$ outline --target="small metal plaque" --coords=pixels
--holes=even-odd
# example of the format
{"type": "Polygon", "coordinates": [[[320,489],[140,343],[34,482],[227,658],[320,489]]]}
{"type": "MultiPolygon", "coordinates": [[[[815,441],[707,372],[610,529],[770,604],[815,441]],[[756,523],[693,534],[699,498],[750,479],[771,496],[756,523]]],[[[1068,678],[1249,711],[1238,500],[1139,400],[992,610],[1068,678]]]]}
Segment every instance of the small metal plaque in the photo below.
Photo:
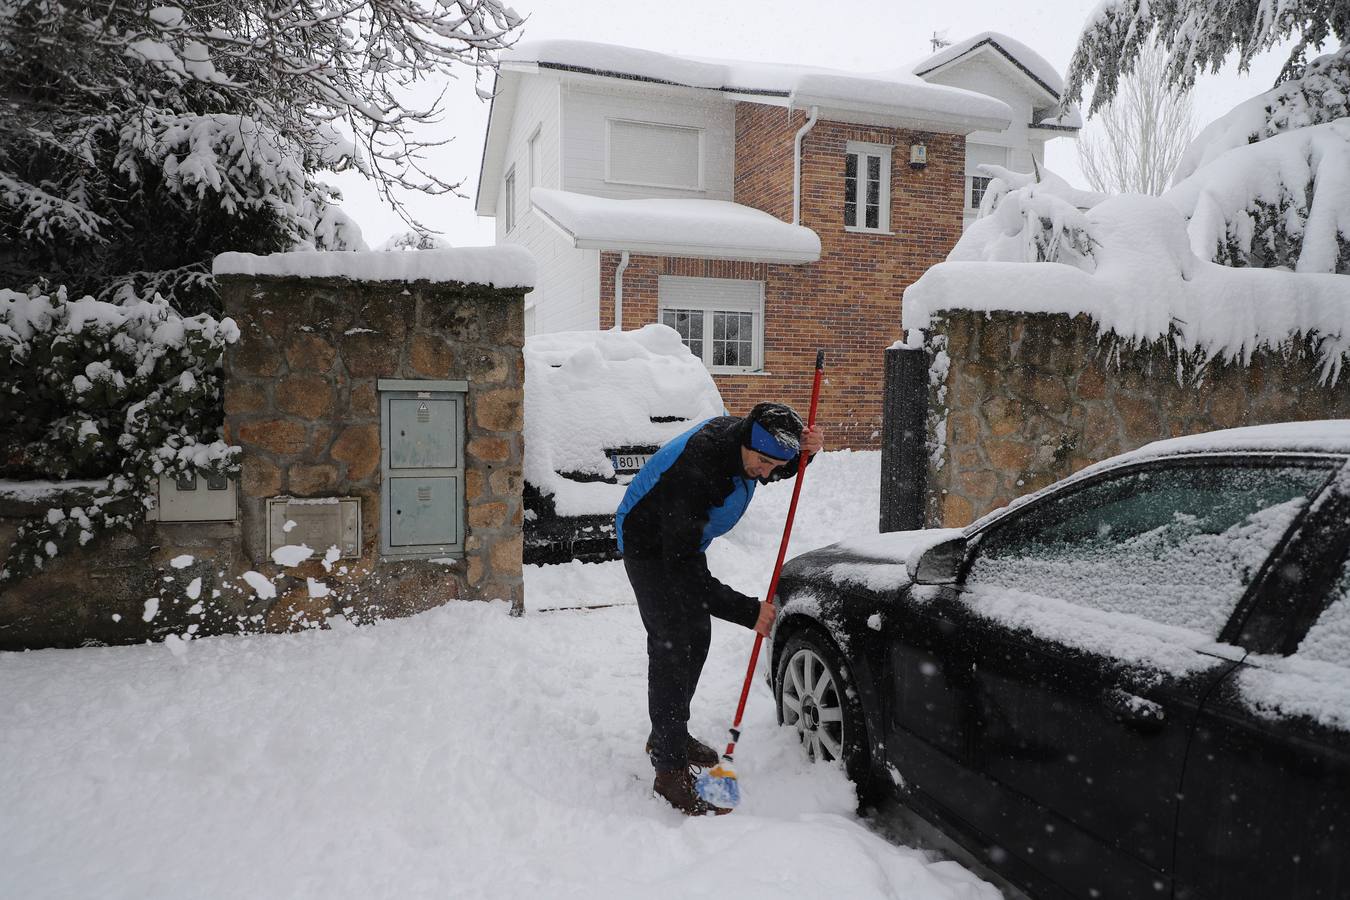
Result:
{"type": "Polygon", "coordinates": [[[268,540],[267,549],[269,557],[279,547],[304,545],[314,550],[314,558],[322,558],[329,548],[336,545],[342,558],[355,558],[361,555],[361,522],[359,498],[334,498],[302,499],[279,497],[267,499],[268,540]]]}

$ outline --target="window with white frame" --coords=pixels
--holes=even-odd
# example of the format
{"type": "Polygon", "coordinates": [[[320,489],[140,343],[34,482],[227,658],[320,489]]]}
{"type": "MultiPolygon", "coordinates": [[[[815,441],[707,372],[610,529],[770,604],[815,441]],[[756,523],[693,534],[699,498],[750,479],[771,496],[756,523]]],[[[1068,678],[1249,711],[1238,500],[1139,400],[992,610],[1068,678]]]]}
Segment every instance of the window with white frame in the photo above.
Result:
{"type": "Polygon", "coordinates": [[[532,188],[541,185],[540,128],[536,128],[528,142],[528,161],[529,167],[528,172],[529,180],[528,187],[532,188]]]}
{"type": "Polygon", "coordinates": [[[514,166],[506,174],[504,181],[504,230],[509,233],[513,229],[515,222],[515,177],[514,166]]]}
{"type": "Polygon", "coordinates": [[[994,165],[1007,168],[1008,162],[1008,149],[1000,146],[971,143],[966,144],[966,167],[967,197],[966,207],[972,213],[978,210],[992,178],[979,169],[979,165],[994,165]]]}
{"type": "Polygon", "coordinates": [[[761,370],[763,351],[763,281],[677,276],[660,276],[658,283],[660,321],[676,330],[694,355],[702,359],[707,367],[714,372],[740,372],[761,370]]]}
{"type": "Polygon", "coordinates": [[[607,119],[606,181],[644,186],[703,190],[703,129],[690,127],[614,119],[607,119]]]}
{"type": "Polygon", "coordinates": [[[844,180],[844,225],[847,230],[889,232],[891,146],[849,141],[846,148],[844,180]]]}
{"type": "Polygon", "coordinates": [[[983,197],[992,179],[991,177],[976,175],[972,175],[970,179],[969,202],[969,208],[973,210],[979,210],[983,197]]]}

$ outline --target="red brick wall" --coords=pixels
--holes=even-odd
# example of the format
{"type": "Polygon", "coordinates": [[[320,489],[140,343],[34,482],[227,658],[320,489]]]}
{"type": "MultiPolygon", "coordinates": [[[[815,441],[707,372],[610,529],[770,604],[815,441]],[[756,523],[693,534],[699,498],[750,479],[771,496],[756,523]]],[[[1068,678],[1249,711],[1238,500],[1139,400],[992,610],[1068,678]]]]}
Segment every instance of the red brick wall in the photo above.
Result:
{"type": "MultiPolygon", "coordinates": [[[[818,121],[803,142],[802,223],[821,237],[822,255],[818,263],[799,266],[656,257],[631,257],[624,279],[624,324],[627,329],[657,320],[657,276],[664,274],[764,280],[765,284],[764,374],[714,376],[729,411],[741,415],[761,399],[787,402],[806,415],[816,348],[827,350],[826,380],[822,390],[820,418],[828,430],[828,446],[873,449],[879,446],[883,350],[899,338],[901,292],[930,266],[942,260],[960,236],[964,190],[964,137],[818,121]],[[892,145],[890,236],[843,231],[844,154],[848,140],[892,145]],[[928,168],[916,171],[908,168],[909,146],[920,141],[928,146],[928,168]]],[[[737,106],[735,200],[792,221],[793,139],[806,114],[753,103],[737,106]]],[[[601,328],[612,326],[614,273],[620,255],[606,252],[601,257],[601,328]]]]}

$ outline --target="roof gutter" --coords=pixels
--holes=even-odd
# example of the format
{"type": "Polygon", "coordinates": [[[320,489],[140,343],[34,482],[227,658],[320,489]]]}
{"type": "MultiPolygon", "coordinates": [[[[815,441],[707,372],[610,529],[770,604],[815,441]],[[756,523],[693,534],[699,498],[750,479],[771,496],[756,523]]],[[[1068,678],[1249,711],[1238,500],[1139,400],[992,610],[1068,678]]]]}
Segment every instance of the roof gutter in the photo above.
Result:
{"type": "Polygon", "coordinates": [[[801,205],[801,178],[802,146],[805,135],[812,129],[818,118],[818,107],[813,105],[810,109],[806,123],[796,133],[794,144],[793,206],[793,215],[792,224],[801,225],[800,209],[801,205]]]}

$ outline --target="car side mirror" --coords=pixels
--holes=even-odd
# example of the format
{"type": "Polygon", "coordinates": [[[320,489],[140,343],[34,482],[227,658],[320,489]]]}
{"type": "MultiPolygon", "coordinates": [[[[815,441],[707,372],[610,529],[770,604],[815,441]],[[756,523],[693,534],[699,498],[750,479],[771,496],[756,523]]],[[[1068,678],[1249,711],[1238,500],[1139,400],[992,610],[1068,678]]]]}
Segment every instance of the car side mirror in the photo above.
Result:
{"type": "Polygon", "coordinates": [[[967,540],[965,536],[959,535],[936,544],[922,553],[916,562],[909,566],[911,579],[914,583],[924,585],[939,585],[955,583],[965,555],[967,540]]]}

